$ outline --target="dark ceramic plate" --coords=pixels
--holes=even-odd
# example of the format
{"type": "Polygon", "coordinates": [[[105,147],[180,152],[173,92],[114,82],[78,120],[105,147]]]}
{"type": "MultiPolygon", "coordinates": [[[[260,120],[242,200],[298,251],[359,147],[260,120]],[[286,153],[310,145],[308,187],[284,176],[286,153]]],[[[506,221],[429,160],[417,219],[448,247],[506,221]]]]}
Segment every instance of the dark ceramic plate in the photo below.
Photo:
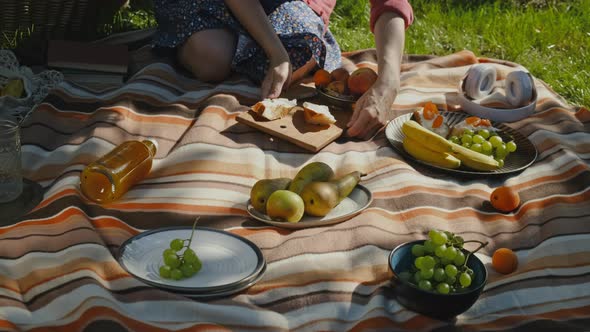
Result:
{"type": "Polygon", "coordinates": [[[344,109],[348,109],[352,110],[352,105],[359,99],[353,96],[337,95],[323,88],[316,88],[319,98],[325,104],[338,108],[344,109]]]}
{"type": "MultiPolygon", "coordinates": [[[[492,122],[492,126],[500,130],[498,133],[505,142],[513,139],[517,146],[516,151],[508,155],[502,168],[491,171],[478,171],[462,166],[456,169],[450,169],[434,165],[417,159],[407,153],[403,147],[403,140],[405,136],[402,130],[403,123],[407,121],[413,116],[409,113],[398,117],[392,120],[386,127],[386,136],[393,147],[407,159],[426,166],[447,172],[452,173],[468,175],[493,175],[497,174],[502,175],[519,172],[527,168],[536,160],[538,153],[534,145],[525,137],[517,131],[501,123],[492,122]]],[[[439,113],[445,118],[445,123],[451,127],[463,120],[471,115],[461,112],[451,112],[443,111],[439,113]]]]}

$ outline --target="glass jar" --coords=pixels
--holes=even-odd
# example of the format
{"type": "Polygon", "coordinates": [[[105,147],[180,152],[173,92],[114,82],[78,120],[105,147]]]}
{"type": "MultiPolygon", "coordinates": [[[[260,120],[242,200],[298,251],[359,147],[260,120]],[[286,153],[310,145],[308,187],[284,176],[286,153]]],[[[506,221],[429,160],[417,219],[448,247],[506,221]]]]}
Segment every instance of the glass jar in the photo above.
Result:
{"type": "Polygon", "coordinates": [[[2,117],[0,120],[0,203],[10,202],[19,197],[23,190],[21,162],[21,148],[19,124],[14,119],[2,117]]]}

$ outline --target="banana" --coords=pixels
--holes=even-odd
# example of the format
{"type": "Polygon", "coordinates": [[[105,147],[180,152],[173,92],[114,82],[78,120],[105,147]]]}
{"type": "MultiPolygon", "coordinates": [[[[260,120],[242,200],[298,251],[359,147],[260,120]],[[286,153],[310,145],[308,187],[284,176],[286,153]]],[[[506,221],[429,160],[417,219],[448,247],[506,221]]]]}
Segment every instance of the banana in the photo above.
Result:
{"type": "Polygon", "coordinates": [[[15,98],[21,98],[22,95],[24,91],[24,85],[22,80],[20,79],[10,79],[2,89],[0,92],[0,96],[11,96],[15,98]]]}
{"type": "Polygon", "coordinates": [[[406,151],[415,158],[443,168],[450,168],[452,169],[460,167],[462,161],[446,152],[443,153],[431,150],[427,146],[422,144],[418,141],[408,136],[406,136],[403,141],[403,146],[406,151]]]}
{"type": "Polygon", "coordinates": [[[491,157],[475,151],[469,149],[457,144],[450,142],[452,150],[451,154],[460,160],[466,166],[476,170],[483,171],[488,171],[495,170],[499,168],[499,164],[496,160],[491,157]]]}
{"type": "Polygon", "coordinates": [[[402,130],[405,135],[419,142],[423,145],[428,147],[428,149],[438,152],[443,153],[451,152],[451,144],[448,140],[441,136],[425,128],[415,121],[413,120],[408,120],[402,125],[402,130]]]}

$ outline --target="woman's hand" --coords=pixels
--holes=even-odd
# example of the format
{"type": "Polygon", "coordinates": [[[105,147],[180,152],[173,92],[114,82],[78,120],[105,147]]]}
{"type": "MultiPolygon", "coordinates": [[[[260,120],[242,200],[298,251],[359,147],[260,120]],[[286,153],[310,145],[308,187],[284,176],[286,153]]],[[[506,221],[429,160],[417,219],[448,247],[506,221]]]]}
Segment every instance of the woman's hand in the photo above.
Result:
{"type": "Polygon", "coordinates": [[[389,84],[377,81],[368,91],[359,98],[355,105],[352,116],[347,125],[348,129],[347,134],[352,137],[358,137],[362,139],[367,140],[374,136],[376,132],[384,126],[391,120],[393,115],[391,111],[391,107],[399,91],[399,84],[391,83],[389,84]]]}
{"type": "Polygon", "coordinates": [[[268,70],[261,86],[261,95],[262,99],[269,98],[275,98],[279,97],[280,93],[289,86],[292,74],[292,66],[288,55],[284,48],[276,54],[270,57],[270,62],[268,70]]]}

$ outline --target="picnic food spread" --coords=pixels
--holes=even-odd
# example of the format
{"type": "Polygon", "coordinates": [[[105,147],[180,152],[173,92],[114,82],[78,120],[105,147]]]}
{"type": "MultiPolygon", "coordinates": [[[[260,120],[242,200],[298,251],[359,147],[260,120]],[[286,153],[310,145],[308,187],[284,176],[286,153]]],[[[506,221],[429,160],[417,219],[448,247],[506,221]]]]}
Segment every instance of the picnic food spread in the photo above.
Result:
{"type": "MultiPolygon", "coordinates": [[[[460,53],[447,60],[436,58],[436,65],[408,54],[408,65],[419,64],[420,70],[402,73],[402,84],[386,129],[368,141],[339,135],[318,150],[310,150],[239,122],[241,114],[257,117],[258,124],[286,130],[301,141],[316,142],[316,135],[338,128],[352,112],[287,91],[287,99],[327,106],[337,123],[328,125],[306,123],[302,106],[275,120],[260,118],[249,109],[260,97],[254,84],[238,78],[219,85],[204,84],[166,64],[156,63],[145,68],[120,89],[98,94],[73,85],[62,84],[37,106],[22,125],[23,175],[43,187],[35,209],[0,228],[2,248],[0,291],[3,305],[0,325],[11,330],[101,331],[138,330],[142,331],[220,329],[240,331],[259,330],[425,330],[441,329],[537,331],[547,325],[556,330],[582,330],[588,323],[589,210],[588,109],[570,106],[543,83],[534,80],[539,96],[534,114],[508,125],[487,117],[466,114],[459,104],[458,83],[477,58],[460,53]],[[88,165],[123,142],[140,141],[153,136],[159,144],[149,175],[112,202],[96,204],[82,192],[80,175],[88,165]],[[346,177],[354,184],[356,171],[367,175],[324,218],[306,214],[305,187],[329,193],[325,202],[341,197],[332,181],[346,177]],[[202,216],[190,246],[202,264],[197,274],[159,271],[166,262],[176,265],[191,256],[187,243],[195,216],[202,216]],[[403,147],[404,137],[415,140],[408,145],[430,155],[443,155],[461,164],[457,168],[435,167],[410,155],[403,147]],[[415,257],[411,247],[446,236],[445,249],[415,257]],[[479,155],[499,163],[493,170],[476,171],[467,164],[479,155]],[[511,140],[517,145],[500,168],[496,133],[508,152],[511,140]],[[319,166],[301,181],[294,181],[298,172],[317,161],[330,166],[319,166]],[[398,280],[402,271],[419,272],[421,280],[411,283],[398,280]],[[267,216],[269,200],[272,209],[291,212],[274,220],[267,216]],[[454,283],[440,283],[442,269],[446,278],[454,274],[454,283]],[[300,183],[299,194],[289,190],[290,182],[300,183]],[[490,155],[473,150],[478,143],[482,150],[492,147],[490,155]],[[448,126],[448,137],[433,131],[448,126]],[[475,253],[477,241],[489,244],[475,253]],[[318,168],[330,176],[318,177],[318,168]],[[251,208],[262,197],[258,210],[251,208]],[[415,110],[420,117],[410,122],[415,110]]],[[[376,67],[375,54],[369,50],[349,55],[354,65],[376,67]]],[[[503,77],[518,67],[509,63],[488,59],[503,77]]]]}

